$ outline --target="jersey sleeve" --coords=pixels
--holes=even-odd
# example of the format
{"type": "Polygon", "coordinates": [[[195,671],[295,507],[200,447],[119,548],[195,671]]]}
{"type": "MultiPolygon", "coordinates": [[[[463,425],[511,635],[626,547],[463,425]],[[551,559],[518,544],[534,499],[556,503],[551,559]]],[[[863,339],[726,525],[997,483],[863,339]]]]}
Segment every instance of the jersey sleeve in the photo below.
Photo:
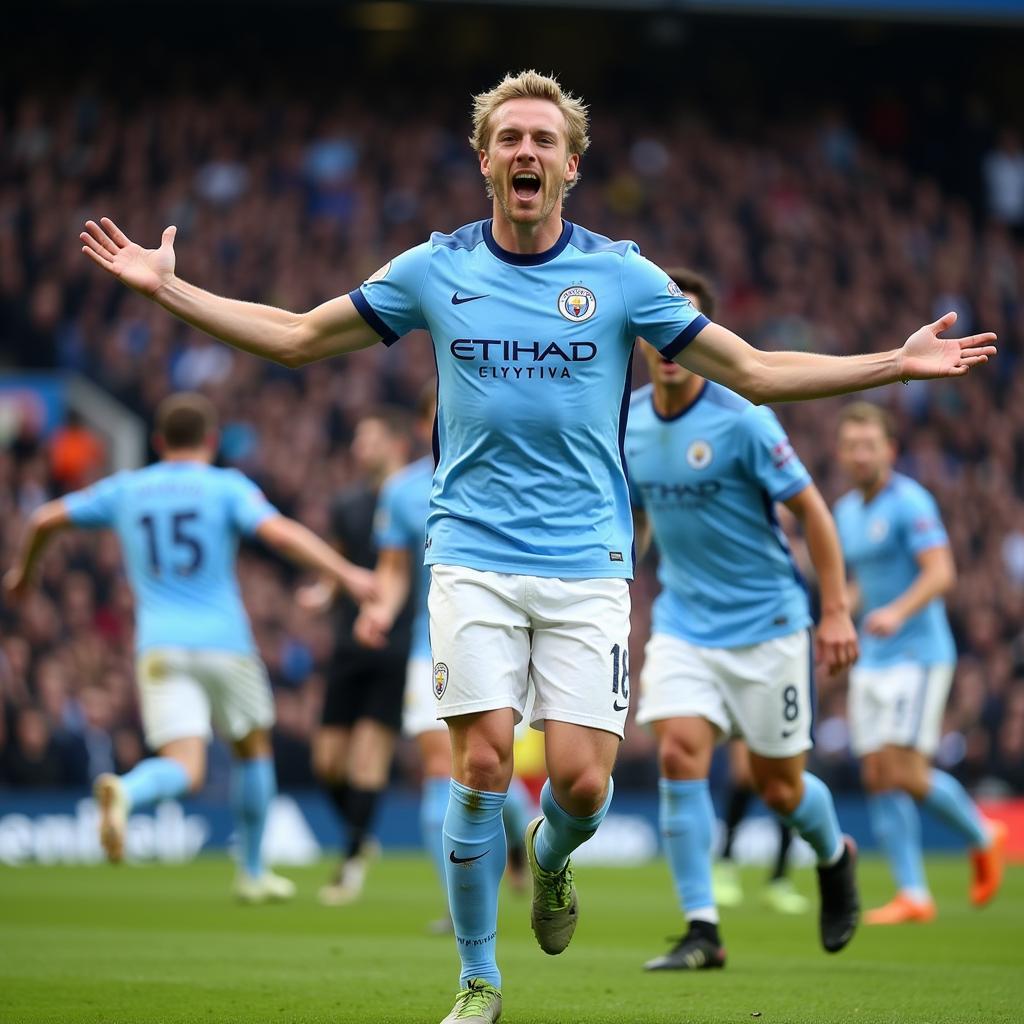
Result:
{"type": "Polygon", "coordinates": [[[802,491],[812,483],[811,477],[793,448],[780,422],[771,410],[762,406],[751,406],[740,418],[739,422],[746,433],[746,449],[749,467],[754,476],[774,502],[784,502],[802,491]]]}
{"type": "Polygon", "coordinates": [[[397,256],[349,294],[357,310],[370,327],[380,334],[384,344],[390,345],[409,332],[428,327],[421,308],[420,299],[430,260],[431,246],[426,242],[397,256]]]}
{"type": "Polygon", "coordinates": [[[921,487],[908,488],[901,502],[901,527],[909,549],[915,555],[928,549],[949,545],[949,540],[936,503],[932,495],[921,487]]]}
{"type": "Polygon", "coordinates": [[[68,494],[63,499],[67,511],[73,524],[85,528],[104,528],[113,526],[121,491],[121,474],[116,474],[79,491],[68,494]]]}
{"type": "Polygon", "coordinates": [[[699,312],[665,272],[642,256],[636,248],[631,247],[624,256],[622,271],[622,284],[629,328],[633,336],[640,336],[658,348],[666,359],[674,359],[710,321],[699,312]]]}
{"type": "Polygon", "coordinates": [[[381,491],[374,515],[373,528],[374,543],[379,551],[387,549],[404,548],[408,546],[408,541],[401,504],[401,489],[394,481],[385,484],[381,491]]]}
{"type": "Polygon", "coordinates": [[[258,486],[242,474],[232,471],[229,483],[228,494],[232,521],[242,535],[252,536],[261,524],[268,519],[280,513],[268,500],[258,486]]]}

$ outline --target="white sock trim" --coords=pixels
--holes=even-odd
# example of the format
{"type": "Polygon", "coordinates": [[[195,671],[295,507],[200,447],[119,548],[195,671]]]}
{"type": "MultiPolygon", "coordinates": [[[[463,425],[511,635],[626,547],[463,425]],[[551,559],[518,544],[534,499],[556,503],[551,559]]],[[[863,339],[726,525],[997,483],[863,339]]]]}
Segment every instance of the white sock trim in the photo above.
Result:
{"type": "Polygon", "coordinates": [[[692,911],[685,912],[685,918],[687,922],[700,921],[718,926],[719,920],[719,915],[716,907],[712,905],[706,907],[696,908],[692,911]]]}

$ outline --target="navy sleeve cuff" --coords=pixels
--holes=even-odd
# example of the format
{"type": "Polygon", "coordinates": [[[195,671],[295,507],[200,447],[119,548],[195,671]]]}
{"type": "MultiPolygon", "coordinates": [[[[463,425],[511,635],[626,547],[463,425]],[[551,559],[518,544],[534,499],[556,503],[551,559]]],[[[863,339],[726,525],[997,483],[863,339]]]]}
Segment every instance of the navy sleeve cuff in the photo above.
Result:
{"type": "Polygon", "coordinates": [[[711,321],[702,314],[698,314],[665,348],[661,349],[661,355],[666,359],[672,360],[687,347],[687,346],[711,321]]]}
{"type": "Polygon", "coordinates": [[[352,301],[356,309],[369,326],[380,335],[383,343],[387,346],[392,345],[399,337],[374,310],[362,292],[360,287],[349,293],[349,297],[352,301]]]}

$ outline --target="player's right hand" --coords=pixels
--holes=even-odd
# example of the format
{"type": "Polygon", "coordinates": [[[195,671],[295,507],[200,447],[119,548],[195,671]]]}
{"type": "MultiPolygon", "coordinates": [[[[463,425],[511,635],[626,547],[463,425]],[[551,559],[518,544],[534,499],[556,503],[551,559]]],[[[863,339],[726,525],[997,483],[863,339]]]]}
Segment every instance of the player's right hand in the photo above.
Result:
{"type": "Polygon", "coordinates": [[[3,588],[5,597],[9,600],[14,602],[22,600],[26,597],[30,589],[30,578],[20,570],[15,568],[8,571],[3,578],[3,588]]]}
{"type": "Polygon", "coordinates": [[[164,229],[159,249],[145,249],[130,240],[111,219],[104,217],[98,222],[89,220],[80,236],[83,252],[102,268],[119,279],[126,285],[148,297],[153,298],[161,287],[173,278],[175,266],[174,241],[177,227],[171,226],[164,229]]]}
{"type": "Polygon", "coordinates": [[[347,571],[344,578],[340,581],[354,601],[359,604],[375,600],[378,596],[378,587],[376,575],[373,571],[352,565],[347,571]]]}
{"type": "Polygon", "coordinates": [[[373,649],[380,649],[386,646],[390,630],[393,623],[387,615],[378,607],[372,604],[366,604],[362,608],[353,626],[353,636],[360,645],[373,649]]]}

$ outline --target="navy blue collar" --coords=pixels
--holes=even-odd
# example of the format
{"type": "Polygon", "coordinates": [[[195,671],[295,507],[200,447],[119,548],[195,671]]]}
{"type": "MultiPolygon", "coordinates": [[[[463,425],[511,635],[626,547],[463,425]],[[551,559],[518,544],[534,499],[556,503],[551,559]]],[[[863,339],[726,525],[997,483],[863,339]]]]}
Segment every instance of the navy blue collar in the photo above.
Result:
{"type": "Polygon", "coordinates": [[[501,247],[494,239],[492,229],[492,219],[484,221],[483,230],[483,238],[488,250],[498,259],[513,266],[535,266],[544,264],[556,258],[566,247],[572,234],[573,226],[571,222],[563,221],[563,228],[560,236],[554,245],[546,251],[539,253],[522,254],[510,252],[501,247]]]}
{"type": "Polygon", "coordinates": [[[657,418],[664,422],[673,422],[683,417],[697,406],[706,393],[709,381],[705,380],[697,394],[691,402],[685,406],[677,413],[671,416],[664,416],[659,412],[655,403],[653,386],[652,384],[651,401],[652,408],[657,418]]]}

